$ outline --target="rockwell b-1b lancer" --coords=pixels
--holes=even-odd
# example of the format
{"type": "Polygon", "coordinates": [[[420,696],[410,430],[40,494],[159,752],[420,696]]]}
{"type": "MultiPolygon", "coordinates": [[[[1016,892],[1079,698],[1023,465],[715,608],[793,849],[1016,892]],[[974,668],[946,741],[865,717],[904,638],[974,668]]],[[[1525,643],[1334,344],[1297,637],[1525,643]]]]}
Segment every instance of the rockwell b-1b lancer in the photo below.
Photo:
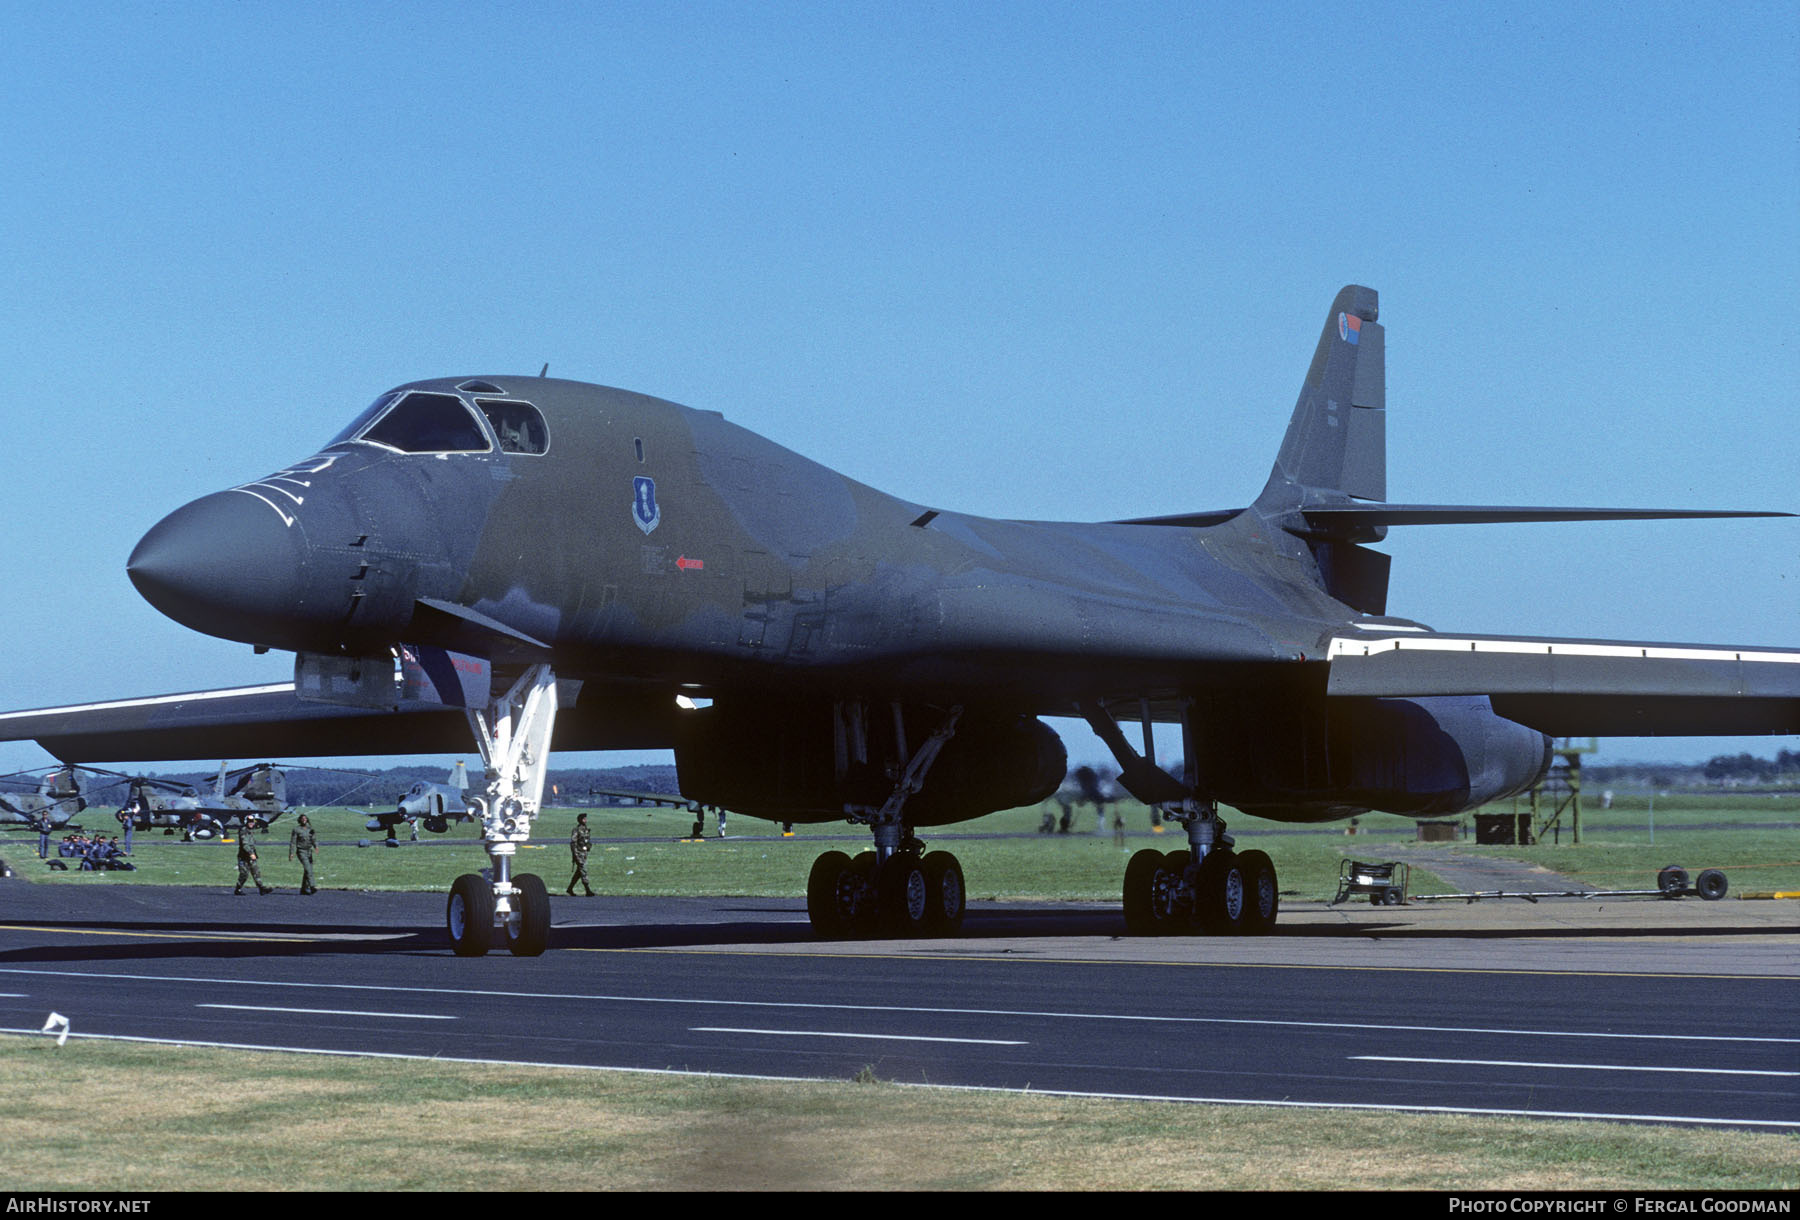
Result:
{"type": "Polygon", "coordinates": [[[451,886],[446,923],[458,954],[484,954],[499,934],[516,954],[542,953],[551,921],[544,882],[511,869],[538,813],[550,749],[673,748],[685,797],[778,822],[852,821],[870,828],[873,851],[820,855],[806,887],[810,919],[820,935],[925,934],[959,927],[966,886],[955,856],[925,849],[920,831],[1043,800],[1064,779],[1065,749],[1041,717],[1084,717],[1115,755],[1124,788],[1186,828],[1186,850],[1138,852],[1123,877],[1124,914],[1132,931],[1266,932],[1278,917],[1277,871],[1266,853],[1236,850],[1218,808],[1307,823],[1380,810],[1419,817],[1456,813],[1525,789],[1547,771],[1550,735],[1800,733],[1800,650],[1451,635],[1387,614],[1388,557],[1369,547],[1395,525],[1786,514],[1393,503],[1386,499],[1384,338],[1374,290],[1351,285],[1334,299],[1269,479],[1248,507],[1100,524],[984,519],[883,494],[706,412],[626,391],[541,377],[482,376],[416,381],[384,393],[311,458],[175,509],[136,545],[129,578],[157,609],[197,631],[297,655],[293,683],[0,715],[0,738],[34,738],[62,760],[451,751],[473,734],[486,768],[480,815],[492,876],[464,875],[451,886]],[[1158,721],[1181,726],[1182,774],[1155,766],[1149,727],[1158,721]]]}

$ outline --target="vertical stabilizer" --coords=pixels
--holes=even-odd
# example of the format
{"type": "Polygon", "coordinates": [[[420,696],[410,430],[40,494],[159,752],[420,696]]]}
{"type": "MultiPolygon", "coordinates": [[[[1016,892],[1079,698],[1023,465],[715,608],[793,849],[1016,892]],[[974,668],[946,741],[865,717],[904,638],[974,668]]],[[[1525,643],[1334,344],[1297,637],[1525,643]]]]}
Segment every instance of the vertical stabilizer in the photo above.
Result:
{"type": "Polygon", "coordinates": [[[1385,614],[1390,557],[1357,544],[1380,539],[1386,530],[1350,522],[1337,529],[1305,518],[1303,506],[1346,505],[1352,500],[1381,502],[1386,500],[1385,418],[1385,335],[1378,319],[1378,294],[1372,289],[1354,285],[1344,287],[1333,301],[1273,469],[1256,506],[1286,529],[1304,538],[1318,566],[1318,582],[1331,596],[1365,613],[1385,614]]]}
{"type": "MultiPolygon", "coordinates": [[[[1292,487],[1349,496],[1362,500],[1386,500],[1384,331],[1378,322],[1378,294],[1372,289],[1351,284],[1340,291],[1333,302],[1263,498],[1292,504],[1295,497],[1281,489],[1292,487]]],[[[1321,498],[1302,495],[1303,501],[1321,498]]]]}

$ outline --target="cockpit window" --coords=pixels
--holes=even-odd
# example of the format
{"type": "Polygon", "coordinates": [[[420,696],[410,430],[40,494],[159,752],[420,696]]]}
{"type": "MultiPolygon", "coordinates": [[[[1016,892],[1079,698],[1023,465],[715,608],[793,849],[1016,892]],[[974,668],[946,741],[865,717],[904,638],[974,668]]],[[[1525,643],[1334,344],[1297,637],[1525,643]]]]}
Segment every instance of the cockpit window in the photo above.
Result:
{"type": "Polygon", "coordinates": [[[548,447],[547,428],[539,410],[527,402],[504,400],[478,399],[477,404],[486,416],[499,440],[502,452],[536,455],[544,454],[548,447]]]}
{"type": "Polygon", "coordinates": [[[347,426],[332,438],[327,447],[347,442],[377,416],[398,397],[398,391],[390,391],[379,397],[347,426]]]}
{"type": "Polygon", "coordinates": [[[356,438],[408,453],[483,452],[490,450],[490,445],[476,420],[459,397],[441,393],[414,392],[406,395],[356,438]]]}

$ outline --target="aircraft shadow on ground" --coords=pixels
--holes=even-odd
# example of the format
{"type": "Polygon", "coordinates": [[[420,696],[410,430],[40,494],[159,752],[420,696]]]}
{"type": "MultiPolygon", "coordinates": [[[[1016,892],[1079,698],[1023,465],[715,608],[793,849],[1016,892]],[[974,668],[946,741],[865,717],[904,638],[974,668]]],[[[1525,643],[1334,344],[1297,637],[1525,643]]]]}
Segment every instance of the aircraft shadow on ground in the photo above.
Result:
{"type": "MultiPolygon", "coordinates": [[[[155,919],[16,921],[12,927],[81,936],[75,943],[36,945],[0,950],[0,964],[121,962],[182,959],[236,960],[452,953],[444,928],[380,923],[300,924],[291,922],[155,919]],[[129,939],[108,940],[108,932],[129,939]]],[[[721,921],[616,923],[552,927],[550,951],[670,949],[813,945],[820,943],[804,920],[731,919],[730,914],[768,915],[769,908],[714,908],[728,917],[721,921]]],[[[1276,941],[1451,940],[1518,941],[1573,939],[1632,941],[1671,937],[1721,939],[1769,934],[1767,926],[1701,925],[1679,929],[1663,927],[1569,926],[1474,928],[1423,927],[1394,918],[1376,923],[1278,926],[1272,937],[1276,941]]],[[[1055,938],[1115,941],[1127,938],[1121,913],[1115,910],[1048,908],[1012,911],[971,911],[957,940],[966,943],[1055,938]]],[[[941,940],[852,939],[836,943],[891,950],[953,943],[941,940]]],[[[1206,944],[1209,938],[1176,936],[1166,940],[1206,944]]],[[[506,955],[498,937],[493,953],[506,955]]]]}

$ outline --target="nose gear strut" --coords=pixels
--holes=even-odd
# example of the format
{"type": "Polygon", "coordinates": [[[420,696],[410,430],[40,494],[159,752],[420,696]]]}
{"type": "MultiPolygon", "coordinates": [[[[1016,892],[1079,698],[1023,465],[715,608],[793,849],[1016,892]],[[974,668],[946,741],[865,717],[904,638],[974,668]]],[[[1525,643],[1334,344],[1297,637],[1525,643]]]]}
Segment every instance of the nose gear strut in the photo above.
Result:
{"type": "Polygon", "coordinates": [[[482,956],[493,946],[495,929],[499,929],[509,950],[517,956],[536,956],[545,952],[551,923],[547,885],[535,874],[513,875],[512,863],[519,846],[530,840],[532,820],[540,809],[557,703],[555,674],[548,664],[531,665],[502,698],[466,713],[486,769],[486,795],[467,802],[481,823],[483,844],[492,864],[486,874],[464,874],[452,884],[446,911],[446,924],[455,952],[461,956],[482,956]]]}

